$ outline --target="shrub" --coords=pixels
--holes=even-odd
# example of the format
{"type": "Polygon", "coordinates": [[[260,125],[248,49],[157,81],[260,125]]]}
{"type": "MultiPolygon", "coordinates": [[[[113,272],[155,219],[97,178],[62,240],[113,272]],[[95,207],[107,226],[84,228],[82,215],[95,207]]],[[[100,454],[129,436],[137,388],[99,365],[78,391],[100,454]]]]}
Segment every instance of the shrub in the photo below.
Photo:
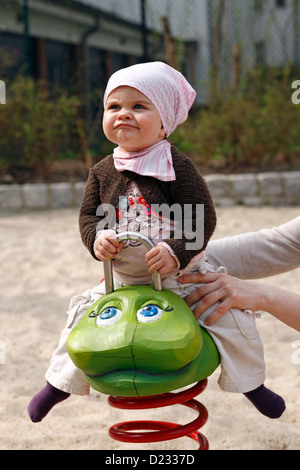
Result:
{"type": "Polygon", "coordinates": [[[229,170],[235,170],[242,167],[271,164],[276,156],[300,151],[300,107],[293,104],[291,100],[291,86],[292,80],[276,80],[264,81],[261,77],[250,85],[245,92],[238,95],[229,94],[220,100],[218,106],[197,112],[189,118],[187,122],[178,128],[172,136],[173,143],[184,152],[188,152],[195,162],[204,167],[208,165],[212,168],[225,167],[229,170]]]}
{"type": "Polygon", "coordinates": [[[19,75],[7,85],[7,94],[6,105],[1,107],[0,116],[0,147],[1,151],[0,160],[2,166],[12,161],[21,163],[36,168],[45,178],[49,176],[50,170],[59,153],[73,146],[73,139],[78,140],[78,130],[76,124],[79,105],[79,100],[63,92],[52,93],[50,97],[43,84],[35,82],[32,78],[19,75]]]}

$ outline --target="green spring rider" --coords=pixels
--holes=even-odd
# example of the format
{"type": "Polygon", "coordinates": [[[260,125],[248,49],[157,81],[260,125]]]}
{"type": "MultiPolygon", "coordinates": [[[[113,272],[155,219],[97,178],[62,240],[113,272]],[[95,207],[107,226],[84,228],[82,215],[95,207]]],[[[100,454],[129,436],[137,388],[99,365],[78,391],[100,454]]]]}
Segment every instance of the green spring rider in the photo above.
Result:
{"type": "MultiPolygon", "coordinates": [[[[191,395],[199,394],[198,385],[203,389],[206,385],[206,378],[211,375],[220,363],[219,353],[212,339],[205,329],[200,327],[193,314],[183,299],[173,292],[162,288],[160,275],[156,271],[153,276],[153,285],[137,285],[124,287],[114,290],[112,270],[112,261],[104,262],[105,287],[106,293],[92,305],[81,320],[70,333],[67,344],[68,352],[74,364],[84,372],[87,380],[93,389],[109,396],[109,404],[120,408],[144,408],[160,406],[166,406],[165,402],[174,394],[168,393],[196,383],[200,383],[192,388],[191,395]],[[162,401],[159,405],[153,403],[153,396],[162,401]]],[[[156,432],[140,433],[126,432],[136,428],[136,422],[121,423],[109,431],[113,438],[128,442],[149,442],[165,440],[164,433],[172,432],[177,437],[176,431],[184,427],[171,423],[152,422],[156,432]]],[[[155,246],[151,240],[140,234],[133,232],[124,232],[117,236],[120,242],[128,239],[140,241],[149,249],[155,246]]],[[[181,404],[191,407],[188,403],[193,402],[188,392],[184,391],[176,394],[181,404]]],[[[188,435],[198,441],[203,448],[208,448],[208,443],[203,443],[204,436],[187,428],[188,435]]],[[[207,416],[202,416],[202,421],[207,421],[207,416]]]]}

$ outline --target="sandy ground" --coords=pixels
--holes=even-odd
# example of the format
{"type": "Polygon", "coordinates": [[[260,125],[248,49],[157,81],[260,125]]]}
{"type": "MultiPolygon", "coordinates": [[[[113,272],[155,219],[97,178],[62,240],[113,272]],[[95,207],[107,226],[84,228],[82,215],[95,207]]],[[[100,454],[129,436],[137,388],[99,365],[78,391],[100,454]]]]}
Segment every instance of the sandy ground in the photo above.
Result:
{"type": "MultiPolygon", "coordinates": [[[[66,319],[65,313],[72,295],[83,292],[87,288],[96,284],[101,275],[100,264],[95,262],[81,243],[78,231],[76,210],[57,211],[1,216],[0,247],[1,277],[0,281],[1,301],[0,328],[0,362],[6,362],[0,366],[0,449],[35,450],[76,450],[108,449],[183,450],[196,449],[197,445],[188,438],[157,444],[127,444],[112,440],[108,435],[108,427],[114,423],[135,418],[172,420],[183,424],[195,418],[195,412],[180,405],[148,411],[123,411],[112,408],[107,404],[107,397],[93,391],[86,397],[71,396],[68,400],[56,406],[41,423],[32,423],[27,414],[27,406],[32,396],[45,385],[44,374],[66,319]]],[[[287,327],[266,313],[257,324],[264,342],[267,367],[266,385],[284,396],[288,408],[280,420],[273,421],[261,416],[242,395],[222,392],[217,385],[218,371],[213,374],[206,390],[199,398],[208,409],[210,418],[203,429],[212,450],[295,450],[300,448],[300,365],[292,360],[294,342],[300,339],[299,333],[287,327]]],[[[276,225],[291,219],[299,214],[299,208],[253,208],[238,207],[218,210],[218,227],[214,238],[276,225]]],[[[268,280],[272,283],[299,293],[300,269],[268,280]]]]}

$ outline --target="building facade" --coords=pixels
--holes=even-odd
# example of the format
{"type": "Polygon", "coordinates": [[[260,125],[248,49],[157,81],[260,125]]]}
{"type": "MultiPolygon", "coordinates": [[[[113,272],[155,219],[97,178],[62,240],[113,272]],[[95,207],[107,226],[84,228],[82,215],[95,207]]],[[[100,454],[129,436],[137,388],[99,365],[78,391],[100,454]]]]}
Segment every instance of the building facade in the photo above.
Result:
{"type": "MultiPolygon", "coordinates": [[[[299,66],[300,62],[299,48],[300,24],[299,0],[60,0],[2,0],[0,4],[0,48],[15,57],[15,65],[11,69],[13,73],[20,65],[36,78],[84,93],[89,103],[95,95],[99,101],[109,75],[120,68],[145,60],[164,60],[180,69],[187,77],[198,93],[197,101],[199,105],[209,102],[209,83],[212,72],[216,73],[221,86],[234,86],[237,72],[244,73],[258,66],[283,66],[288,63],[299,66]]],[[[88,105],[87,114],[93,112],[88,105]]]]}

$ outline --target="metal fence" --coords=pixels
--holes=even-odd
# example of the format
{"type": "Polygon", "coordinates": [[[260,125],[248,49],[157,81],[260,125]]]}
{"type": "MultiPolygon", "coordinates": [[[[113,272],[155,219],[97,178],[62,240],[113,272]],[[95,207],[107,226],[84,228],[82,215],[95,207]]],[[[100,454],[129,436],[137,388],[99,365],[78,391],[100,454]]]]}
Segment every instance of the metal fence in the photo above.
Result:
{"type": "MultiPolygon", "coordinates": [[[[167,61],[184,70],[198,90],[202,102],[208,101],[208,84],[213,79],[219,88],[234,91],[238,88],[239,81],[243,79],[254,69],[271,69],[279,73],[286,67],[294,68],[297,74],[300,66],[300,0],[197,0],[167,1],[147,0],[146,17],[148,27],[152,30],[161,32],[163,39],[163,53],[167,61]],[[158,12],[157,4],[161,5],[158,12]]],[[[151,52],[156,56],[157,52],[150,47],[151,52]]]]}
{"type": "MultiPolygon", "coordinates": [[[[47,92],[56,91],[55,85],[80,98],[80,120],[82,116],[88,125],[78,130],[80,144],[84,150],[93,142],[102,138],[101,129],[102,97],[107,80],[114,71],[137,62],[156,60],[162,60],[182,71],[197,92],[197,105],[207,107],[218,102],[221,94],[241,92],[250,81],[252,70],[273,71],[278,84],[288,69],[290,82],[300,78],[300,0],[0,0],[0,105],[9,111],[11,85],[18,70],[42,82],[47,92]]],[[[11,155],[11,146],[7,146],[7,158],[11,155]]],[[[288,103],[292,93],[289,88],[288,103]]],[[[24,148],[23,141],[18,147],[24,148]]]]}
{"type": "Polygon", "coordinates": [[[104,85],[109,75],[117,69],[138,61],[149,60],[163,60],[185,73],[198,92],[198,103],[206,103],[209,99],[208,91],[212,76],[216,84],[223,89],[236,89],[239,79],[257,67],[283,69],[286,65],[299,69],[300,65],[300,0],[62,0],[2,0],[0,7],[0,49],[17,50],[23,62],[30,66],[31,72],[40,78],[46,77],[51,81],[65,82],[71,77],[78,79],[79,60],[80,56],[85,80],[104,85]]]}
{"type": "MultiPolygon", "coordinates": [[[[133,0],[107,1],[101,0],[96,2],[117,17],[133,21],[141,26],[141,34],[136,34],[136,40],[140,42],[143,57],[149,60],[163,60],[183,71],[200,93],[200,101],[205,102],[207,98],[207,85],[212,77],[217,81],[220,87],[235,90],[238,85],[238,81],[255,68],[268,68],[280,70],[287,66],[300,68],[300,0],[133,0]]],[[[94,0],[83,0],[89,2],[94,0]]]]}

